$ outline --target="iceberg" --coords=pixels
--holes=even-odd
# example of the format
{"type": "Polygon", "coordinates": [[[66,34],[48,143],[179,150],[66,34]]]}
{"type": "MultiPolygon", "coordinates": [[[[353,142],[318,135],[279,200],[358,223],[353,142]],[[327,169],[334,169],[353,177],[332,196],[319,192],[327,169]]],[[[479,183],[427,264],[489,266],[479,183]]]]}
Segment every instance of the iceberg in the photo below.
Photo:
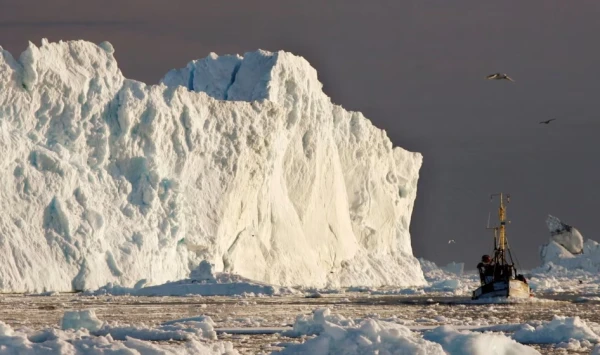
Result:
{"type": "Polygon", "coordinates": [[[584,240],[580,232],[575,228],[562,222],[561,220],[556,217],[549,215],[546,222],[551,235],[551,240],[557,243],[563,247],[569,252],[573,254],[578,254],[582,253],[584,240]]]}
{"type": "Polygon", "coordinates": [[[594,240],[588,239],[584,241],[580,232],[575,228],[565,224],[555,217],[549,216],[547,223],[551,235],[549,242],[540,247],[541,266],[530,271],[530,285],[537,293],[544,292],[575,292],[585,294],[592,294],[597,292],[600,282],[598,275],[600,268],[600,244],[594,240]]]}
{"type": "Polygon", "coordinates": [[[589,239],[584,242],[583,236],[576,228],[562,222],[556,217],[550,215],[546,221],[550,234],[550,241],[540,247],[540,257],[542,262],[542,266],[546,265],[562,267],[568,269],[577,269],[594,273],[600,272],[600,247],[596,241],[589,239]]]}
{"type": "Polygon", "coordinates": [[[358,112],[350,112],[335,104],[324,94],[316,72],[305,59],[286,52],[255,51],[241,55],[219,56],[214,54],[169,72],[157,86],[126,79],[118,68],[112,44],[81,41],[51,43],[44,39],[39,47],[31,43],[18,59],[0,48],[0,150],[4,174],[0,175],[0,291],[90,290],[111,283],[131,287],[144,278],[149,286],[185,278],[203,260],[215,265],[216,270],[275,285],[329,287],[385,285],[414,286],[426,284],[418,261],[412,253],[409,229],[422,159],[421,154],[393,146],[386,134],[358,112]]]}

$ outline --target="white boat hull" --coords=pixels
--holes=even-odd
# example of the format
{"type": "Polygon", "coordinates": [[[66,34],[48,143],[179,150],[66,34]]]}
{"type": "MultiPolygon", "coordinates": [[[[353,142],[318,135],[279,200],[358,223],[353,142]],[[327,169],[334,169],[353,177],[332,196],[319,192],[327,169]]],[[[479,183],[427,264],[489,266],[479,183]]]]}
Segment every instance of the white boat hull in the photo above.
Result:
{"type": "Polygon", "coordinates": [[[505,281],[497,281],[484,285],[473,291],[472,298],[473,300],[487,298],[498,297],[527,298],[531,297],[531,292],[528,284],[520,280],[510,279],[508,283],[505,281]]]}

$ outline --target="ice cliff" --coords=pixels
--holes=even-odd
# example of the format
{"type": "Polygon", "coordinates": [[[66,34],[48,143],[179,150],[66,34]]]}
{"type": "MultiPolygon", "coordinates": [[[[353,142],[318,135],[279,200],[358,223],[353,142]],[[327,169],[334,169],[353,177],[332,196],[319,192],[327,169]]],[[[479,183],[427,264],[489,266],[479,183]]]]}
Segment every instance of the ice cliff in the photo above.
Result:
{"type": "Polygon", "coordinates": [[[373,126],[363,115],[333,104],[323,92],[315,70],[304,59],[285,52],[252,52],[239,56],[210,56],[168,73],[158,86],[123,78],[108,42],[98,45],[82,41],[51,43],[43,39],[41,47],[30,44],[18,60],[0,47],[0,148],[2,171],[0,178],[0,289],[4,291],[88,289],[114,282],[128,287],[145,278],[151,285],[185,277],[202,259],[213,263],[217,271],[236,273],[251,279],[281,285],[338,286],[361,285],[419,285],[425,282],[418,262],[412,255],[409,228],[422,156],[392,145],[385,132],[373,126]]]}

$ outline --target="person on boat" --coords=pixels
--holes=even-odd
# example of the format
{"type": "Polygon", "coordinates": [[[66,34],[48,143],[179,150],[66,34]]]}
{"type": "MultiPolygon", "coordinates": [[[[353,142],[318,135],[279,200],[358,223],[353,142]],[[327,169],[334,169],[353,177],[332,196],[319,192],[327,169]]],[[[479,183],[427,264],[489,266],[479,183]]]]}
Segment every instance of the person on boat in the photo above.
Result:
{"type": "Polygon", "coordinates": [[[477,266],[477,268],[479,271],[482,284],[486,284],[492,282],[494,277],[494,264],[490,256],[488,255],[483,255],[481,261],[477,266]]]}

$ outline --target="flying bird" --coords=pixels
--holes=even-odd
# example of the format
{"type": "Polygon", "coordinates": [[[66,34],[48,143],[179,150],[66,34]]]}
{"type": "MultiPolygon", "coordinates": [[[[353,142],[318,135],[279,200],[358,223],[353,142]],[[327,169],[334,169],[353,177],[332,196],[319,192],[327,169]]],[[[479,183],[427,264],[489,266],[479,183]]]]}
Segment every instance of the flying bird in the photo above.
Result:
{"type": "Polygon", "coordinates": [[[512,82],[514,82],[515,81],[506,74],[502,73],[495,73],[487,76],[485,78],[489,80],[508,80],[512,82]]]}
{"type": "Polygon", "coordinates": [[[548,124],[552,121],[557,119],[554,118],[552,119],[551,119],[544,121],[539,122],[539,124],[548,124]]]}
{"type": "Polygon", "coordinates": [[[455,243],[455,240],[453,239],[451,240],[450,241],[449,239],[448,244],[455,243]]]}

